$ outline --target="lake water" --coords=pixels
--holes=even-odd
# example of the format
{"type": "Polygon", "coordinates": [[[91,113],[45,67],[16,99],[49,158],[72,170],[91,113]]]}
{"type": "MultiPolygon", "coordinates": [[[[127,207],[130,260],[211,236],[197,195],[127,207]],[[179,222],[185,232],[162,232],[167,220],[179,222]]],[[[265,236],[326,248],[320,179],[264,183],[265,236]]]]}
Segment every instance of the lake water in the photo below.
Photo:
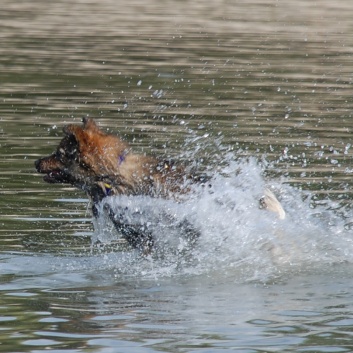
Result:
{"type": "MultiPolygon", "coordinates": [[[[349,0],[338,1],[269,0],[193,2],[164,0],[132,1],[101,0],[15,1],[3,0],[0,18],[0,97],[0,225],[0,352],[195,352],[351,352],[353,348],[353,262],[352,157],[353,3],[349,0]],[[201,236],[195,247],[184,252],[167,251],[160,257],[142,257],[124,246],[107,225],[101,233],[93,230],[87,199],[82,192],[66,185],[47,185],[35,171],[33,163],[38,158],[52,152],[62,136],[62,126],[73,122],[80,123],[83,116],[95,117],[102,129],[123,136],[139,153],[150,153],[183,160],[214,176],[211,191],[200,190],[199,196],[181,204],[142,197],[111,200],[151,214],[151,222],[159,223],[155,216],[167,210],[176,215],[189,215],[201,230],[201,236]],[[272,188],[288,214],[283,222],[257,205],[265,187],[272,188]],[[91,239],[100,239],[106,246],[92,246],[91,239]]],[[[170,227],[159,235],[179,238],[176,230],[170,227]]]]}

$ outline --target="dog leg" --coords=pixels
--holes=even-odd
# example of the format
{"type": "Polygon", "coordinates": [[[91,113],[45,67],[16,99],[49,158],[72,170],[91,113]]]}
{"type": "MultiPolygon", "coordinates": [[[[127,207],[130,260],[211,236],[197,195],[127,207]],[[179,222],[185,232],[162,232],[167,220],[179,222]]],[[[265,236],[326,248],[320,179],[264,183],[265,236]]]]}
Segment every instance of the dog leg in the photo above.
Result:
{"type": "Polygon", "coordinates": [[[196,243],[201,234],[200,230],[198,229],[186,219],[184,219],[177,225],[181,232],[181,234],[183,234],[188,243],[192,245],[196,243]]]}
{"type": "Polygon", "coordinates": [[[126,240],[130,246],[139,250],[144,254],[149,254],[153,248],[154,242],[152,234],[147,230],[140,226],[136,225],[132,225],[124,223],[117,213],[113,211],[113,209],[107,204],[104,205],[104,210],[107,214],[114,225],[116,229],[126,240]]]}

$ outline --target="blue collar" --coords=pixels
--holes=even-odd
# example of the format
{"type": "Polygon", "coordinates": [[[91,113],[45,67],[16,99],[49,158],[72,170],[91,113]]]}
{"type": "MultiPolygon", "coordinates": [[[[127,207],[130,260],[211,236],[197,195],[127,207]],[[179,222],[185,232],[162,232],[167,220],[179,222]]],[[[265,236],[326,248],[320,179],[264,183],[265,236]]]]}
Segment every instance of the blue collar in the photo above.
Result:
{"type": "Polygon", "coordinates": [[[120,155],[118,157],[118,165],[120,166],[125,160],[125,159],[127,152],[125,151],[120,155]]]}

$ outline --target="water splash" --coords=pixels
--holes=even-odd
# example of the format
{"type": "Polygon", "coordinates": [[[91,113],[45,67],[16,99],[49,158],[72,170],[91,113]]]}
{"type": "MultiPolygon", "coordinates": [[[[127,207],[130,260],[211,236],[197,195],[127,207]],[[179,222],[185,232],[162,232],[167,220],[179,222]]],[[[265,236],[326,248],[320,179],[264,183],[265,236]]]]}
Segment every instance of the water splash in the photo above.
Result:
{"type": "MultiPolygon", "coordinates": [[[[288,273],[302,271],[329,266],[333,263],[352,262],[353,246],[349,232],[345,227],[347,221],[326,206],[319,206],[314,207],[310,196],[280,181],[267,181],[263,175],[263,168],[254,157],[237,160],[230,160],[213,178],[210,186],[197,186],[190,198],[181,203],[144,196],[127,197],[123,196],[107,198],[106,200],[112,208],[124,212],[125,221],[138,223],[153,235],[156,240],[156,250],[148,256],[140,256],[132,250],[127,250],[135,255],[117,262],[113,265],[117,274],[130,274],[154,277],[191,274],[206,274],[230,276],[235,280],[265,280],[288,273]],[[267,186],[278,196],[286,212],[286,219],[280,220],[275,213],[259,208],[259,201],[267,186]],[[184,224],[191,225],[199,234],[197,241],[190,245],[185,229],[184,224]]],[[[96,231],[93,241],[109,243],[119,238],[107,216],[102,216],[96,224],[96,231]]]]}

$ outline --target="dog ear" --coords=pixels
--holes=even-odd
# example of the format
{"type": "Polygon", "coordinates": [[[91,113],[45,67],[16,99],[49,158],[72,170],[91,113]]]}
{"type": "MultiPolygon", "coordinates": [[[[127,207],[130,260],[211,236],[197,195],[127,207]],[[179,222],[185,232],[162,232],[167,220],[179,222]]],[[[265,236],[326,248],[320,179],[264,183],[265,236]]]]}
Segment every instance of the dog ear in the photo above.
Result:
{"type": "Polygon", "coordinates": [[[85,117],[82,119],[83,123],[83,127],[80,126],[75,124],[70,124],[66,126],[63,128],[63,132],[68,135],[72,134],[77,135],[82,134],[83,131],[91,132],[96,134],[99,130],[100,131],[99,127],[94,120],[95,119],[89,118],[85,118],[85,117]]]}
{"type": "Polygon", "coordinates": [[[75,124],[70,124],[66,126],[63,128],[63,132],[67,135],[71,135],[75,137],[78,142],[82,142],[86,141],[88,136],[92,134],[95,134],[100,132],[100,130],[98,126],[92,118],[83,118],[83,127],[80,126],[75,124]]]}
{"type": "Polygon", "coordinates": [[[83,133],[83,129],[79,126],[74,124],[71,124],[64,126],[63,130],[64,134],[69,135],[75,135],[73,136],[79,135],[83,133]]]}
{"type": "Polygon", "coordinates": [[[96,133],[100,130],[94,119],[90,118],[83,117],[85,118],[82,119],[83,123],[83,129],[91,132],[96,133]]]}
{"type": "Polygon", "coordinates": [[[68,136],[73,138],[77,141],[78,145],[80,145],[84,144],[87,139],[87,133],[83,130],[81,126],[73,124],[69,124],[63,128],[63,132],[68,136]]]}

